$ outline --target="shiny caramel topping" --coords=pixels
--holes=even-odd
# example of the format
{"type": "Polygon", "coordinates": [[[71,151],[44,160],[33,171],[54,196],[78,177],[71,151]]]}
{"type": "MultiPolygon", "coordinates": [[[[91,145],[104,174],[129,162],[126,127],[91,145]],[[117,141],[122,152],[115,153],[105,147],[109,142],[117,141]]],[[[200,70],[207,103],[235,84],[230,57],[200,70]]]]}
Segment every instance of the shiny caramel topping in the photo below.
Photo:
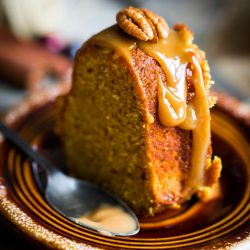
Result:
{"type": "Polygon", "coordinates": [[[117,24],[128,34],[138,39],[143,41],[147,41],[158,42],[158,38],[166,38],[168,34],[168,26],[164,19],[151,11],[146,9],[140,9],[133,7],[130,7],[123,9],[118,13],[116,18],[117,20],[117,24]]]}
{"type": "MultiPolygon", "coordinates": [[[[132,36],[126,36],[117,26],[113,26],[93,37],[89,42],[94,43],[102,44],[110,47],[122,55],[133,68],[133,62],[131,54],[131,50],[138,47],[158,62],[165,74],[167,82],[163,82],[160,75],[158,77],[158,119],[164,126],[169,127],[177,126],[186,130],[192,130],[192,145],[191,166],[188,178],[183,191],[183,197],[204,184],[205,167],[207,154],[210,143],[210,117],[209,102],[204,81],[203,71],[201,65],[204,60],[196,45],[192,44],[193,36],[192,32],[183,24],[174,25],[174,30],[168,30],[168,35],[164,38],[160,39],[157,43],[151,43],[136,39],[132,36]]],[[[132,22],[136,25],[144,18],[141,13],[139,19],[135,19],[135,17],[131,14],[125,18],[128,22],[132,22]]],[[[128,34],[132,33],[143,25],[129,31],[128,34]]],[[[148,36],[148,40],[153,38],[148,36]]]]}
{"type": "Polygon", "coordinates": [[[177,126],[181,124],[185,121],[187,115],[186,100],[186,96],[185,73],[185,67],[180,67],[180,71],[182,71],[182,73],[180,77],[182,77],[182,80],[178,79],[177,84],[173,87],[165,86],[162,81],[160,75],[158,78],[158,114],[160,122],[164,125],[168,127],[172,127],[177,126]]]}
{"type": "Polygon", "coordinates": [[[202,71],[197,57],[193,56],[192,55],[193,75],[193,80],[195,83],[195,95],[191,102],[193,105],[196,116],[196,127],[192,131],[192,148],[191,163],[191,167],[188,180],[187,181],[185,190],[187,193],[190,188],[196,188],[202,185],[204,180],[203,179],[205,172],[206,158],[211,139],[210,118],[209,102],[205,88],[202,71]]]}

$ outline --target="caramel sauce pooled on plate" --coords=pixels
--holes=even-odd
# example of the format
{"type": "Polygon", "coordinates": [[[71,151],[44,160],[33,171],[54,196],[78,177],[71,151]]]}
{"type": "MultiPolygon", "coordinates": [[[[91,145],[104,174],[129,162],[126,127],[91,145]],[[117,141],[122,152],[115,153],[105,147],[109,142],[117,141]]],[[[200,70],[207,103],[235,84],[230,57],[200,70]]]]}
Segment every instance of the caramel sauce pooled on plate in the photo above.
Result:
{"type": "Polygon", "coordinates": [[[127,233],[133,231],[136,227],[136,225],[134,219],[127,213],[121,208],[116,206],[111,206],[104,204],[94,210],[78,218],[76,222],[81,223],[87,226],[95,228],[101,233],[109,235],[109,232],[118,233],[127,233]]]}
{"type": "Polygon", "coordinates": [[[162,38],[156,43],[145,42],[136,39],[123,33],[116,24],[93,37],[87,42],[107,46],[119,52],[133,68],[133,62],[131,54],[131,50],[136,47],[142,50],[157,61],[160,65],[166,76],[166,84],[163,83],[159,74],[158,79],[158,117],[160,121],[164,126],[169,127],[177,126],[186,130],[192,130],[192,147],[191,166],[190,173],[183,192],[184,196],[189,193],[192,188],[197,188],[203,184],[203,178],[205,170],[205,163],[211,136],[210,127],[210,116],[209,103],[206,91],[206,86],[204,86],[203,75],[200,63],[201,54],[197,49],[196,45],[192,44],[193,35],[184,25],[182,30],[170,30],[167,38],[162,38]],[[187,100],[187,84],[186,80],[187,74],[187,67],[192,73],[191,81],[195,89],[195,94],[189,102],[187,100]]]}

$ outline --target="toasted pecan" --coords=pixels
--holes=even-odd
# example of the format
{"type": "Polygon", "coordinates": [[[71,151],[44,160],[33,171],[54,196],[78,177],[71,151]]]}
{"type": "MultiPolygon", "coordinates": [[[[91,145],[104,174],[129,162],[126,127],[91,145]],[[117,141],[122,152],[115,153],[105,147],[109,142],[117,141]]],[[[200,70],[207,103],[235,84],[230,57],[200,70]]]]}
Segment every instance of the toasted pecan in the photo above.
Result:
{"type": "Polygon", "coordinates": [[[127,33],[132,36],[138,39],[143,41],[147,41],[158,42],[158,38],[166,38],[168,35],[168,26],[164,19],[151,11],[144,9],[140,9],[133,7],[129,7],[119,11],[116,17],[117,22],[120,27],[127,33]]]}
{"type": "Polygon", "coordinates": [[[149,18],[153,24],[157,32],[158,37],[161,38],[167,38],[169,30],[168,24],[166,22],[161,16],[159,16],[153,12],[147,9],[141,9],[147,18],[149,18]]]}

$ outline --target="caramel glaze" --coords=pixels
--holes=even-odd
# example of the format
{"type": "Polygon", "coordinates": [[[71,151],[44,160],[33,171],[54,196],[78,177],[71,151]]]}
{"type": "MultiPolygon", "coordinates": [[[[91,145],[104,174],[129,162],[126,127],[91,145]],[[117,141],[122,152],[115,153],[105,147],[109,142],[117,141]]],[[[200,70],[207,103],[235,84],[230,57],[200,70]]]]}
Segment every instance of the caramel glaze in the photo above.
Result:
{"type": "Polygon", "coordinates": [[[158,62],[166,75],[167,85],[162,82],[160,74],[158,80],[158,117],[161,123],[167,127],[172,127],[177,126],[186,130],[192,130],[192,146],[191,167],[190,172],[183,191],[183,197],[189,194],[193,189],[197,189],[203,185],[204,179],[206,157],[210,143],[210,114],[208,97],[206,91],[206,86],[204,86],[203,75],[200,64],[201,56],[200,52],[192,42],[193,38],[192,33],[187,29],[180,31],[170,30],[168,37],[160,40],[156,43],[145,42],[137,40],[121,31],[116,24],[91,38],[87,43],[107,46],[119,52],[133,68],[133,62],[131,54],[131,50],[138,47],[158,62]],[[189,100],[187,100],[187,70],[191,71],[191,80],[194,87],[194,96],[189,100]]]}

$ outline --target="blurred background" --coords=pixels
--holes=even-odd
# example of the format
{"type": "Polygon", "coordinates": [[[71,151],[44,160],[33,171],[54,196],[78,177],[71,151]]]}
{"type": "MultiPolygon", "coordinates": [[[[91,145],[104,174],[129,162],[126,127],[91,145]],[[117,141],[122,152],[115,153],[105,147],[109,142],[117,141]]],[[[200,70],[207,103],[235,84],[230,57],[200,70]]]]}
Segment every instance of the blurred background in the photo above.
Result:
{"type": "MultiPolygon", "coordinates": [[[[170,27],[177,22],[185,22],[195,34],[195,41],[202,49],[206,51],[216,88],[229,93],[246,102],[250,102],[250,4],[249,0],[133,0],[20,0],[0,0],[0,119],[11,106],[16,105],[26,96],[55,84],[59,84],[70,79],[72,60],[76,51],[85,40],[102,29],[115,23],[115,14],[123,7],[131,5],[138,7],[149,8],[165,18],[170,27]]],[[[27,247],[5,228],[0,224],[0,231],[1,237],[0,241],[1,249],[19,249],[27,247]]]]}
{"type": "Polygon", "coordinates": [[[17,103],[28,94],[69,78],[72,59],[77,49],[90,36],[115,22],[115,16],[118,10],[125,6],[132,5],[138,7],[143,7],[151,9],[164,17],[170,26],[177,22],[185,22],[195,34],[195,41],[207,54],[216,88],[221,89],[247,102],[249,101],[250,91],[250,8],[249,0],[143,0],[125,0],[121,1],[115,0],[31,0],[0,0],[0,116],[4,114],[9,107],[17,103]]]}

